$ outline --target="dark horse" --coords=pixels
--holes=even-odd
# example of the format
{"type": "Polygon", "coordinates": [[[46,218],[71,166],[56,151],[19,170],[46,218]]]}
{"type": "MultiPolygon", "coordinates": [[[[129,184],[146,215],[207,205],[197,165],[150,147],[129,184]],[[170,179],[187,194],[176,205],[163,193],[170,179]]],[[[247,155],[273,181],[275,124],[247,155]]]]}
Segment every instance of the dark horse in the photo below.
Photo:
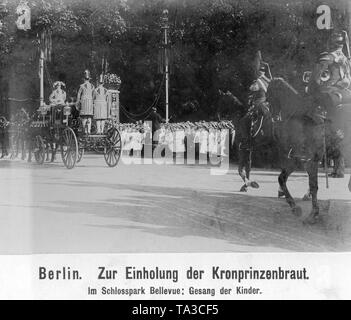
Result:
{"type": "MultiPolygon", "coordinates": [[[[287,187],[287,181],[289,176],[299,167],[305,167],[309,178],[309,189],[312,200],[312,210],[310,214],[304,221],[308,223],[315,223],[319,215],[319,210],[317,197],[318,187],[318,167],[324,156],[325,144],[325,121],[324,114],[319,106],[314,106],[312,98],[301,95],[284,80],[280,78],[274,78],[269,87],[267,94],[267,98],[270,104],[270,112],[264,116],[257,118],[258,125],[251,125],[251,137],[249,149],[241,149],[239,140],[239,174],[243,177],[240,171],[244,167],[246,167],[246,173],[244,181],[249,180],[249,174],[251,169],[250,158],[252,151],[260,147],[271,145],[275,152],[277,161],[281,169],[278,179],[280,191],[285,197],[294,214],[301,217],[302,212],[301,208],[297,206],[287,187]]],[[[348,187],[351,192],[351,179],[348,187]]]]}

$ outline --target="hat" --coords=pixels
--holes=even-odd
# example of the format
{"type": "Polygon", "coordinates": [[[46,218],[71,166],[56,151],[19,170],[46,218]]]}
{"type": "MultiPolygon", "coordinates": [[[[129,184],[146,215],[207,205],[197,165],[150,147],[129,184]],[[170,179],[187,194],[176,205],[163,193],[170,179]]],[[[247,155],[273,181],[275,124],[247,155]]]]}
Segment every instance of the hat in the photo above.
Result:
{"type": "Polygon", "coordinates": [[[65,87],[65,84],[61,81],[57,81],[53,83],[53,88],[55,89],[59,87],[65,87]]]}
{"type": "Polygon", "coordinates": [[[104,77],[102,73],[99,77],[99,84],[103,84],[104,82],[104,77]]]}

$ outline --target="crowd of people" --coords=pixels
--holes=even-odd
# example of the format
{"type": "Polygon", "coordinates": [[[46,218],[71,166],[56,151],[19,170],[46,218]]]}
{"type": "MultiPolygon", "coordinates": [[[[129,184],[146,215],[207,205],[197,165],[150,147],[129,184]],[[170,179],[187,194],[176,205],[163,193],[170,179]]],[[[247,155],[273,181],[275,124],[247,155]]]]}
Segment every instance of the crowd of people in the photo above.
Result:
{"type": "Polygon", "coordinates": [[[119,129],[121,133],[122,145],[122,149],[125,155],[143,155],[143,149],[145,145],[149,144],[153,145],[153,150],[158,146],[174,154],[178,154],[187,153],[188,148],[194,148],[195,154],[205,154],[211,156],[219,156],[224,157],[229,155],[228,146],[233,142],[235,133],[234,127],[231,121],[209,122],[204,121],[194,122],[168,123],[162,123],[159,129],[153,132],[151,122],[144,122],[120,124],[119,129]]]}

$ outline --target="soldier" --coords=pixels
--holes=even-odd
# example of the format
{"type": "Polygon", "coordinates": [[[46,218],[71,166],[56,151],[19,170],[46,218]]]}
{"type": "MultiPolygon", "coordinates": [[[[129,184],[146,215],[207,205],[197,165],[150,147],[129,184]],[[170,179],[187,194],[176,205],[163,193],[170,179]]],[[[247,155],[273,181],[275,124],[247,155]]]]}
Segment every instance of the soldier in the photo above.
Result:
{"type": "MultiPolygon", "coordinates": [[[[344,120],[344,111],[346,105],[351,106],[351,72],[349,44],[348,36],[346,32],[333,32],[329,41],[329,51],[321,54],[316,65],[315,69],[312,74],[308,88],[308,92],[311,93],[318,105],[322,106],[328,110],[328,116],[333,119],[331,131],[333,135],[340,143],[347,132],[342,124],[344,120]],[[344,54],[343,50],[346,50],[347,56],[344,54]],[[341,141],[338,137],[342,137],[341,141]]],[[[341,143],[333,144],[333,150],[332,157],[334,161],[334,167],[332,177],[344,177],[344,164],[341,143]]]]}
{"type": "Polygon", "coordinates": [[[106,88],[104,86],[104,82],[103,75],[100,75],[99,80],[99,84],[97,88],[93,90],[94,108],[94,119],[96,120],[97,126],[97,134],[102,134],[104,130],[105,122],[108,117],[109,114],[107,101],[108,99],[108,92],[106,88]]]}
{"type": "Polygon", "coordinates": [[[152,128],[153,146],[153,150],[159,142],[159,131],[161,127],[161,123],[164,123],[165,121],[157,111],[157,109],[156,107],[152,107],[152,110],[149,116],[148,115],[148,120],[152,121],[152,128]]]}
{"type": "MultiPolygon", "coordinates": [[[[329,52],[323,52],[320,56],[315,69],[311,77],[308,91],[319,100],[318,101],[323,105],[327,104],[333,108],[343,105],[351,103],[351,80],[350,57],[346,57],[343,51],[345,43],[348,43],[348,38],[347,34],[344,30],[342,33],[333,33],[329,42],[329,52]]],[[[349,51],[348,45],[346,46],[347,51],[349,51]]]]}
{"type": "Polygon", "coordinates": [[[93,107],[93,96],[94,86],[90,81],[91,79],[89,70],[84,71],[84,83],[80,85],[80,86],[77,97],[77,101],[78,107],[80,111],[80,115],[82,118],[82,122],[84,129],[87,134],[91,134],[91,120],[93,116],[94,112],[93,107]]]}
{"type": "Polygon", "coordinates": [[[53,85],[53,90],[49,97],[50,105],[54,106],[63,105],[65,104],[66,100],[66,91],[62,88],[66,86],[65,85],[64,83],[60,81],[56,81],[53,85]]]}
{"type": "Polygon", "coordinates": [[[249,107],[248,111],[244,117],[240,120],[239,125],[239,130],[241,138],[241,148],[245,149],[249,149],[249,141],[251,126],[251,122],[254,116],[261,115],[267,115],[269,111],[268,103],[266,101],[266,94],[270,83],[272,79],[271,73],[269,67],[267,63],[262,62],[258,71],[258,75],[257,79],[253,82],[249,89],[250,91],[248,102],[249,107]]]}

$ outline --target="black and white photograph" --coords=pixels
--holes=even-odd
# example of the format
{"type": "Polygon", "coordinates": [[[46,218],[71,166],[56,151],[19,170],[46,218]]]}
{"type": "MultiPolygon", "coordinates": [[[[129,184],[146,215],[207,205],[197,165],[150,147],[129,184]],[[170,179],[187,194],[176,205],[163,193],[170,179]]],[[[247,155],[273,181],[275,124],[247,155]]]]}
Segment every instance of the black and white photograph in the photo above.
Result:
{"type": "MultiPolygon", "coordinates": [[[[16,297],[16,292],[6,293],[6,270],[23,270],[27,289],[18,293],[19,297],[41,298],[59,283],[62,297],[72,298],[100,295],[88,284],[101,280],[116,280],[112,286],[135,288],[128,280],[178,282],[179,291],[170,292],[154,289],[135,293],[138,298],[165,299],[191,295],[193,299],[252,298],[255,294],[279,299],[280,294],[299,299],[299,295],[284,289],[270,290],[278,281],[264,285],[264,289],[236,289],[236,295],[222,296],[224,290],[212,291],[208,285],[217,279],[256,281],[255,268],[279,268],[276,279],[310,281],[312,289],[303,292],[317,298],[351,298],[351,290],[345,291],[331,280],[336,278],[341,287],[351,283],[350,274],[344,274],[344,284],[339,269],[351,264],[351,45],[351,2],[347,0],[0,0],[0,260],[4,259],[5,272],[0,270],[0,296],[5,299],[16,297]],[[313,282],[315,255],[334,264],[317,272],[328,274],[322,282],[313,282]],[[230,274],[230,257],[235,258],[245,254],[245,262],[230,274]],[[109,270],[99,258],[122,261],[116,270],[109,270]],[[185,270],[174,270],[188,276],[181,281],[169,269],[173,262],[185,270]],[[210,274],[187,271],[194,263],[210,269],[210,274]],[[289,265],[289,255],[297,255],[298,265],[289,265]],[[199,288],[187,287],[188,279],[197,280],[199,288]],[[84,276],[84,267],[89,267],[90,260],[95,270],[84,276]],[[72,290],[68,281],[77,280],[80,284],[72,290]],[[228,272],[221,272],[216,263],[226,266],[228,272]],[[38,286],[30,287],[31,278],[38,282],[38,286]]],[[[112,299],[122,298],[112,290],[112,299]]],[[[103,299],[107,289],[99,293],[103,299]]]]}

